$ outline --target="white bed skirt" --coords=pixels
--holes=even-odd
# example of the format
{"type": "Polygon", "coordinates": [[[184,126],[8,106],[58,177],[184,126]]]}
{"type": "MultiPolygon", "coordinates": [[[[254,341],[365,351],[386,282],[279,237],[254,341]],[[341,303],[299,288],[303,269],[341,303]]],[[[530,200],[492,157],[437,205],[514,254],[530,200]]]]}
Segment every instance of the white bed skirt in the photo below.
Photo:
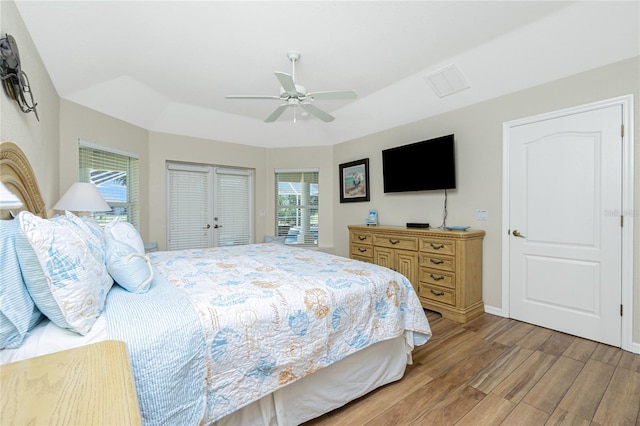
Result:
{"type": "MultiPolygon", "coordinates": [[[[405,332],[403,335],[391,340],[380,342],[351,355],[338,362],[290,384],[250,404],[218,421],[215,426],[266,426],[284,426],[297,425],[335,409],[383,385],[401,379],[407,364],[411,363],[411,352],[413,348],[413,332],[405,332]]],[[[13,350],[0,350],[0,364],[3,364],[102,341],[108,338],[104,316],[101,316],[88,335],[82,336],[58,327],[47,320],[43,321],[33,330],[20,348],[13,350]]]]}
{"type": "Polygon", "coordinates": [[[338,362],[290,384],[266,396],[223,418],[214,425],[219,426],[253,425],[258,426],[284,426],[297,425],[340,407],[353,400],[383,385],[401,379],[407,364],[411,362],[412,336],[397,336],[397,338],[379,343],[353,354],[338,362]]]}

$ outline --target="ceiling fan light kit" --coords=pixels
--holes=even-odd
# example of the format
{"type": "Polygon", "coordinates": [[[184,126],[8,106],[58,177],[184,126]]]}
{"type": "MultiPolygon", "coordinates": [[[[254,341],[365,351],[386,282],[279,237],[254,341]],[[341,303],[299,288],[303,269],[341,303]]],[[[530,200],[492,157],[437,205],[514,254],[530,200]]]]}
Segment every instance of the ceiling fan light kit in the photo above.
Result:
{"type": "Polygon", "coordinates": [[[336,118],[311,103],[316,100],[337,100],[356,99],[357,93],[352,90],[340,90],[317,92],[308,92],[304,86],[296,83],[295,74],[295,62],[300,59],[301,54],[296,51],[291,51],[286,54],[292,65],[292,74],[276,71],[275,75],[281,86],[279,96],[257,95],[229,95],[225,97],[228,99],[260,99],[279,100],[283,102],[264,121],[268,123],[273,122],[279,118],[289,107],[293,107],[294,111],[294,123],[296,120],[296,110],[299,106],[303,111],[301,115],[305,116],[310,114],[320,119],[325,122],[331,122],[336,118]]]}

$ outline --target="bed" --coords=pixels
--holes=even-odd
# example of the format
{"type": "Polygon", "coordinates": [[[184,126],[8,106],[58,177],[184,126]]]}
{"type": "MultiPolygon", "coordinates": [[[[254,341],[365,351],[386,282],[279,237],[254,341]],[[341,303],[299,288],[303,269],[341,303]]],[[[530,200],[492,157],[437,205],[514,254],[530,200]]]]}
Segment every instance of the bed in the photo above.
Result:
{"type": "Polygon", "coordinates": [[[20,198],[28,211],[19,213],[16,219],[2,222],[4,241],[9,229],[15,229],[15,261],[6,241],[2,243],[2,265],[12,265],[25,277],[22,284],[3,266],[1,290],[4,297],[1,319],[15,314],[10,307],[6,313],[7,282],[23,292],[21,301],[26,305],[16,339],[0,351],[0,364],[109,339],[125,341],[129,355],[144,424],[293,425],[308,421],[403,376],[414,346],[426,343],[431,335],[429,324],[410,282],[404,276],[385,268],[329,254],[271,243],[142,254],[135,246],[142,242],[136,232],[114,233],[115,226],[97,230],[89,220],[69,213],[48,219],[30,165],[16,145],[2,143],[2,180],[20,198]],[[132,248],[138,267],[127,276],[110,268],[125,254],[111,249],[114,244],[132,248]],[[34,288],[36,280],[28,279],[35,262],[47,279],[42,288],[34,288]],[[91,292],[81,295],[74,279],[86,272],[91,292]],[[83,250],[89,259],[74,263],[70,258],[83,250]],[[34,302],[30,306],[23,293],[29,294],[34,302]]]}

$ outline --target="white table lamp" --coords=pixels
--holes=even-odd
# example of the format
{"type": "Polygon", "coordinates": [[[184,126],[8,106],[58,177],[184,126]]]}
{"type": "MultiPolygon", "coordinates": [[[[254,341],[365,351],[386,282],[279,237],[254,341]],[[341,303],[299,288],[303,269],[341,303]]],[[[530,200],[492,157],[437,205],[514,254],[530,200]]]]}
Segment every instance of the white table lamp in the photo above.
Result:
{"type": "Polygon", "coordinates": [[[17,208],[22,207],[22,203],[20,199],[16,195],[9,191],[7,187],[2,183],[0,181],[0,209],[6,209],[17,208]]]}
{"type": "Polygon", "coordinates": [[[102,196],[95,185],[91,183],[75,182],[52,208],[55,210],[66,210],[76,212],[91,212],[110,211],[111,207],[107,203],[102,196]]]}

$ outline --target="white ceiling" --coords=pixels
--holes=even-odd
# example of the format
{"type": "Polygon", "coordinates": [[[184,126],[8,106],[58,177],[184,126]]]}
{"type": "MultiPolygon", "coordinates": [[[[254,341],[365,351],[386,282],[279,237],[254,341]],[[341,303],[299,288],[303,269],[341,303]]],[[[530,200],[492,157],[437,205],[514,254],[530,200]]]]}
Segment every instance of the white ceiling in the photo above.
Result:
{"type": "MultiPolygon", "coordinates": [[[[61,97],[149,130],[252,145],[274,147],[330,145],[356,138],[640,54],[640,1],[557,2],[553,1],[296,1],[27,1],[15,1],[42,59],[61,97]],[[328,124],[314,117],[299,117],[294,124],[292,107],[274,123],[262,122],[280,103],[274,100],[229,100],[224,97],[231,94],[279,95],[279,85],[273,71],[292,72],[286,53],[297,49],[302,55],[296,67],[297,82],[311,91],[354,89],[359,95],[356,100],[315,101],[316,105],[337,117],[328,124]],[[469,82],[471,88],[443,98],[436,96],[424,77],[430,72],[455,63],[469,82]]],[[[29,74],[29,63],[22,67],[29,74]]]]}

